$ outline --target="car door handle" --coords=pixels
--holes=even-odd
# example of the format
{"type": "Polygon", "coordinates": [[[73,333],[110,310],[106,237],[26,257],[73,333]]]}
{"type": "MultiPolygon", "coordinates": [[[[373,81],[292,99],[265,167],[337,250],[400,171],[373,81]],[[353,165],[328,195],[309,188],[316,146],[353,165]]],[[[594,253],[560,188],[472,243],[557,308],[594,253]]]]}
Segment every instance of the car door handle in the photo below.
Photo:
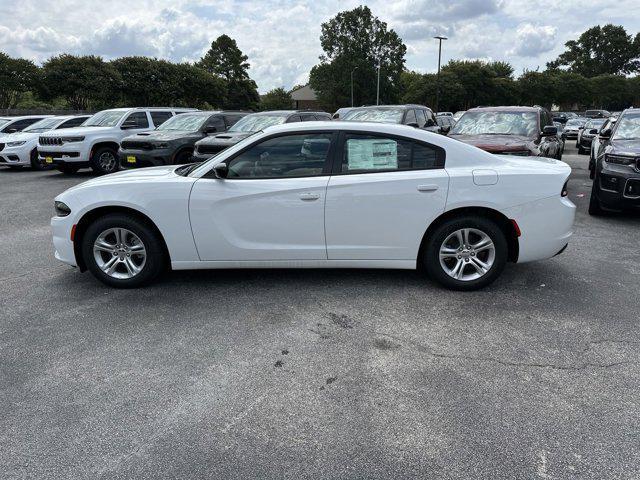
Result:
{"type": "Polygon", "coordinates": [[[433,192],[439,189],[438,185],[430,184],[426,185],[419,185],[417,188],[418,191],[423,192],[433,192]]]}
{"type": "Polygon", "coordinates": [[[306,201],[312,201],[317,200],[320,198],[320,194],[314,193],[301,193],[299,196],[301,200],[306,201]]]}

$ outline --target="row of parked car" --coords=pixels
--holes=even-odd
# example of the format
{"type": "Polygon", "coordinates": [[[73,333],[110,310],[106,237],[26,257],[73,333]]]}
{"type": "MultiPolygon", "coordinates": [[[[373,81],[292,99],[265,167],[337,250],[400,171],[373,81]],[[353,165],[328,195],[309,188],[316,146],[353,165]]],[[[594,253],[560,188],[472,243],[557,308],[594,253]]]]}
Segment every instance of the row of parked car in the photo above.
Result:
{"type": "Polygon", "coordinates": [[[410,104],[360,107],[340,109],[333,115],[319,111],[273,111],[254,113],[239,111],[204,111],[176,108],[124,108],[101,111],[94,115],[13,117],[0,119],[0,164],[15,168],[29,165],[35,169],[54,167],[65,173],[74,173],[81,168],[92,168],[96,173],[103,174],[123,169],[203,161],[246,138],[271,126],[296,122],[323,121],[367,122],[401,124],[448,136],[491,153],[521,156],[535,156],[561,159],[565,142],[575,140],[579,154],[590,153],[589,168],[594,184],[590,208],[592,215],[640,202],[640,110],[632,109],[613,114],[604,110],[588,110],[583,117],[569,111],[552,113],[541,107],[477,107],[464,112],[442,112],[437,115],[426,106],[410,104]]]}

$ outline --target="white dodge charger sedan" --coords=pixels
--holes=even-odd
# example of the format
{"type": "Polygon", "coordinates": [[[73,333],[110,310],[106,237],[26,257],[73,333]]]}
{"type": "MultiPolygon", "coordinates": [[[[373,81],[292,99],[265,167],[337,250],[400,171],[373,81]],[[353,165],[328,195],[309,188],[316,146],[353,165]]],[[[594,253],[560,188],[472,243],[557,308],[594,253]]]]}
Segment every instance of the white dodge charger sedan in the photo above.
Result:
{"type": "Polygon", "coordinates": [[[567,198],[568,164],[552,159],[497,156],[449,138],[406,126],[369,123],[310,122],[269,127],[200,164],[137,169],[93,179],[67,190],[55,199],[56,215],[51,220],[56,258],[83,271],[88,269],[101,281],[113,287],[135,287],[150,282],[166,269],[277,268],[369,268],[420,269],[446,287],[470,291],[487,285],[498,277],[508,261],[525,262],[550,258],[566,249],[572,230],[576,206],[567,198]]]}

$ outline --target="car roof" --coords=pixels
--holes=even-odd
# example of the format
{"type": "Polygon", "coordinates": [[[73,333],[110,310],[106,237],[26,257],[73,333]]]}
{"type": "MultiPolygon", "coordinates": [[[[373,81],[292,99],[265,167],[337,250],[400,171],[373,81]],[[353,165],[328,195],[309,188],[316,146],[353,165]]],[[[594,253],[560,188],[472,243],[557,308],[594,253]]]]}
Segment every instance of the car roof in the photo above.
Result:
{"type": "Polygon", "coordinates": [[[542,107],[520,106],[485,106],[481,107],[477,107],[467,110],[467,112],[486,111],[493,111],[516,112],[531,112],[536,113],[540,111],[542,107]]]}
{"type": "Polygon", "coordinates": [[[351,108],[354,110],[373,109],[383,109],[400,108],[404,108],[408,109],[412,108],[431,109],[428,107],[423,105],[415,104],[393,104],[391,105],[374,105],[355,107],[351,108]]]}
{"type": "Polygon", "coordinates": [[[0,119],[12,121],[19,120],[27,119],[40,118],[44,119],[45,118],[53,117],[55,115],[46,114],[44,115],[35,115],[13,116],[6,116],[0,117],[0,119]]]}

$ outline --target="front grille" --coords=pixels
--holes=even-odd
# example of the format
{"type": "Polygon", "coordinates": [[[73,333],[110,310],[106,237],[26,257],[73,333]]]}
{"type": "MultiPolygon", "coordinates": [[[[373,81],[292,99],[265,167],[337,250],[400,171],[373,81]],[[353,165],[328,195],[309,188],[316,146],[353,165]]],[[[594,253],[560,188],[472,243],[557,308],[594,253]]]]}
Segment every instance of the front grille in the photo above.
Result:
{"type": "Polygon", "coordinates": [[[121,148],[124,149],[147,150],[151,150],[155,147],[150,142],[130,141],[123,141],[121,144],[121,148]]]}
{"type": "Polygon", "coordinates": [[[225,149],[226,147],[227,146],[219,145],[212,145],[205,144],[201,145],[197,145],[197,153],[204,154],[214,154],[219,152],[225,149]]]}
{"type": "Polygon", "coordinates": [[[39,144],[42,145],[63,145],[63,141],[61,137],[39,137],[39,144]]]}

